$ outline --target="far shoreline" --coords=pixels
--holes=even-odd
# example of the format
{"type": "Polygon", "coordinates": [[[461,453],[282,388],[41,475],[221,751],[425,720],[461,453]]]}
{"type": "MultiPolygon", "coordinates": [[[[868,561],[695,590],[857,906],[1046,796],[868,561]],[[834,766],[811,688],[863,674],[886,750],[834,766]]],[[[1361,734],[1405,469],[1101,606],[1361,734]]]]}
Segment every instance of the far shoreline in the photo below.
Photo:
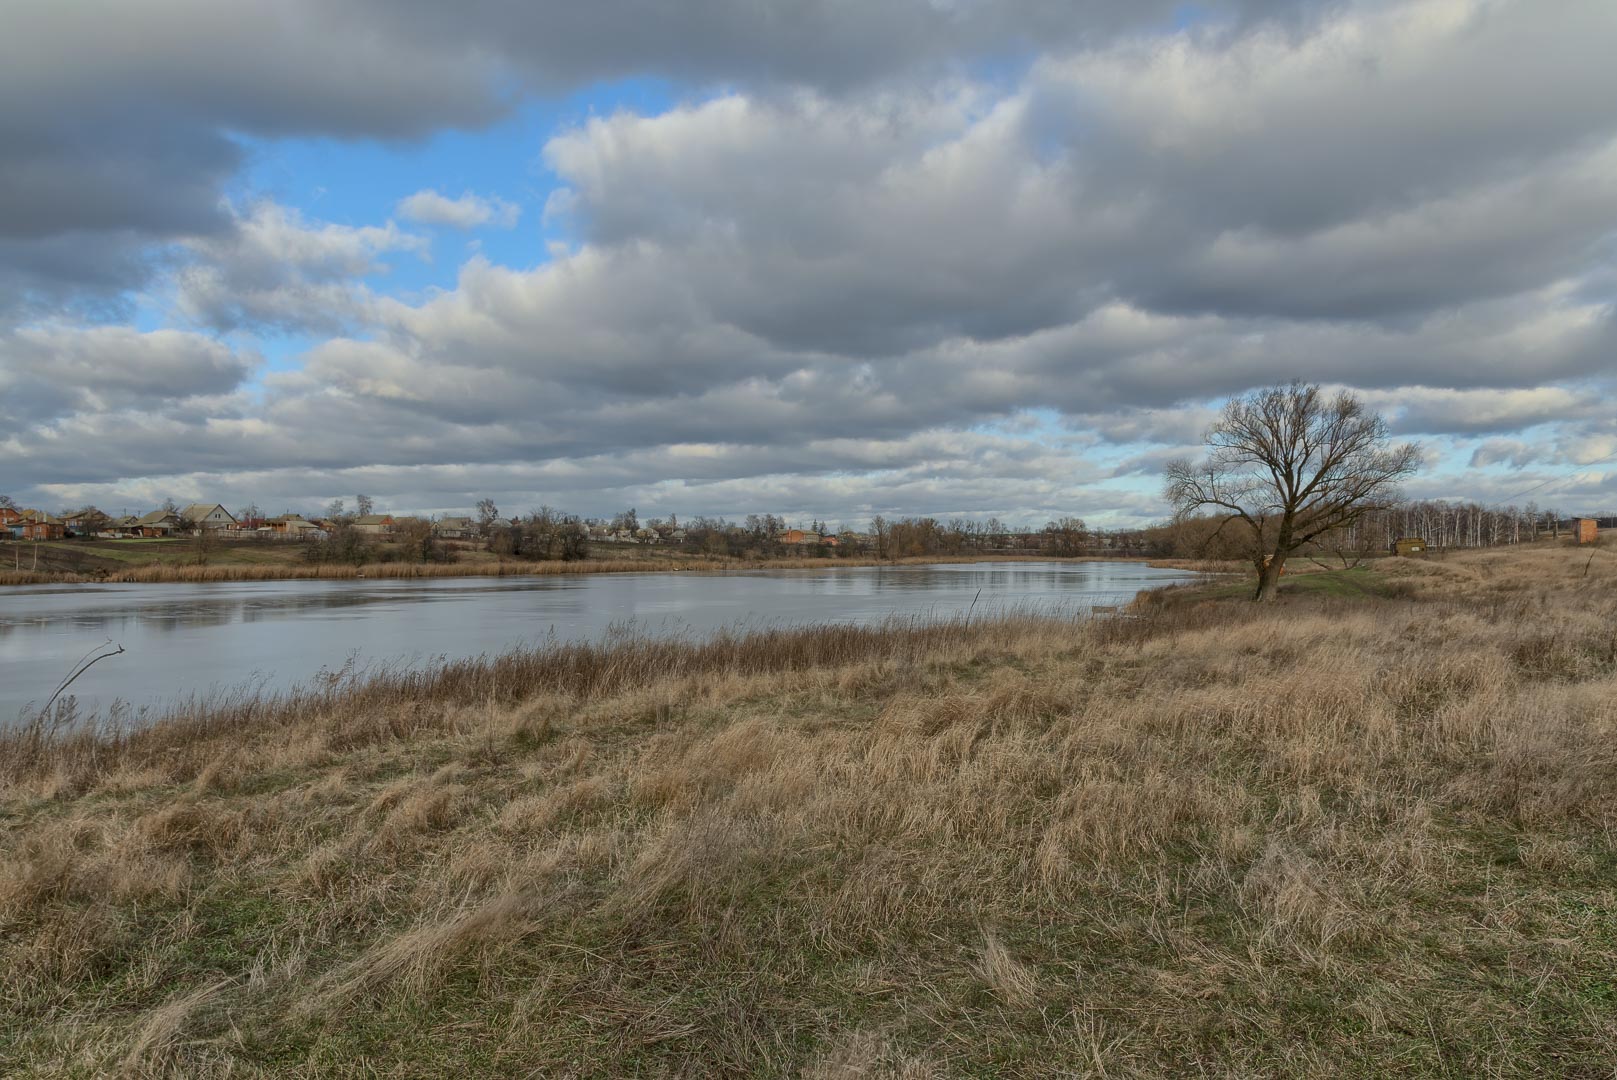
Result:
{"type": "Polygon", "coordinates": [[[914,555],[896,559],[865,557],[738,559],[723,557],[593,559],[545,562],[507,561],[452,563],[385,562],[358,564],[262,565],[233,563],[190,565],[155,564],[102,573],[0,569],[0,586],[135,584],[184,584],[316,580],[408,580],[469,577],[540,577],[588,574],[657,573],[690,573],[719,574],[768,570],[799,570],[991,563],[1081,562],[1137,562],[1164,569],[1214,569],[1203,561],[1132,555],[1101,554],[1072,556],[1034,554],[914,555]]]}

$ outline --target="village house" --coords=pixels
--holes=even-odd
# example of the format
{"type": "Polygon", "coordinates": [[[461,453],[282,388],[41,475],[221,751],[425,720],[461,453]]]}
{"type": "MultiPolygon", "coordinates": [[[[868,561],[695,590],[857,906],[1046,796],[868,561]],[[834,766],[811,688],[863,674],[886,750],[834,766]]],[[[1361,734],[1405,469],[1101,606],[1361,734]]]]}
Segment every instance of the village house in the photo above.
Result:
{"type": "Polygon", "coordinates": [[[0,507],[0,529],[8,529],[15,525],[20,526],[24,518],[20,511],[7,507],[0,507]]]}
{"type": "Polygon", "coordinates": [[[183,521],[192,523],[197,529],[212,532],[221,530],[234,529],[237,525],[237,519],[220,504],[193,504],[181,510],[179,516],[183,521]]]}
{"type": "Polygon", "coordinates": [[[143,538],[166,538],[171,537],[184,526],[177,513],[159,509],[141,516],[133,523],[132,534],[143,538]]]}
{"type": "Polygon", "coordinates": [[[356,531],[365,535],[376,536],[385,536],[393,533],[397,524],[391,515],[383,514],[371,514],[358,517],[353,522],[353,527],[356,531]]]}
{"type": "Polygon", "coordinates": [[[440,539],[457,540],[470,539],[475,537],[477,530],[476,525],[470,517],[444,517],[433,523],[432,531],[434,536],[440,539]]]}
{"type": "Polygon", "coordinates": [[[98,534],[107,538],[120,539],[138,536],[138,517],[134,515],[125,515],[114,519],[110,519],[98,534]]]}
{"type": "Polygon", "coordinates": [[[798,529],[788,529],[780,535],[780,542],[789,545],[807,545],[826,544],[834,546],[839,542],[832,536],[823,536],[813,531],[798,529]]]}
{"type": "Polygon", "coordinates": [[[66,525],[61,519],[42,511],[26,510],[23,514],[21,538],[29,540],[54,540],[63,539],[66,534],[66,525]]]}
{"type": "Polygon", "coordinates": [[[63,521],[68,533],[79,536],[91,535],[106,529],[111,520],[106,514],[92,506],[64,516],[63,521]]]}
{"type": "Polygon", "coordinates": [[[320,539],[327,535],[326,530],[319,525],[299,515],[288,513],[270,519],[256,531],[260,535],[289,540],[320,539]]]}

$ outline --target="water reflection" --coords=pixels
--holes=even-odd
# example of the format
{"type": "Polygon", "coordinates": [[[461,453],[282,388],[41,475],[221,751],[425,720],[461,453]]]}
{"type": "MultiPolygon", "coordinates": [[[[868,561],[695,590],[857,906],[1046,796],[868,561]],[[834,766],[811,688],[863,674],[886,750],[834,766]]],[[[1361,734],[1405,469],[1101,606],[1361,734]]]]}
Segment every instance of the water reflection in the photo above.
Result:
{"type": "Polygon", "coordinates": [[[974,610],[981,615],[1013,608],[1068,612],[1126,602],[1141,590],[1189,577],[1179,572],[1120,562],[959,564],[706,574],[583,575],[570,577],[432,579],[423,581],[317,581],[17,588],[0,593],[0,724],[12,720],[27,703],[42,701],[85,648],[108,638],[125,646],[127,653],[92,670],[73,687],[83,707],[105,713],[116,699],[139,708],[163,706],[204,691],[239,687],[255,680],[272,689],[307,680],[323,668],[337,668],[352,653],[369,662],[491,654],[556,639],[599,638],[615,625],[632,625],[642,633],[694,633],[831,622],[871,622],[894,616],[943,617],[974,610]]]}

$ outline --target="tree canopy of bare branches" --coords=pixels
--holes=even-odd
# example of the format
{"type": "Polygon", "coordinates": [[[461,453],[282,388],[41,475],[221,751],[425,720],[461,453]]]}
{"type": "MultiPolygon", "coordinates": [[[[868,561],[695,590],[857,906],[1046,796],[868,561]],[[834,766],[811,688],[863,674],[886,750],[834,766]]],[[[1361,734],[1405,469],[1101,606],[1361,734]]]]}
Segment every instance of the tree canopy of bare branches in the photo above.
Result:
{"type": "Polygon", "coordinates": [[[1273,599],[1287,556],[1329,531],[1343,528],[1370,511],[1389,507],[1399,498],[1398,483],[1417,469],[1421,455],[1416,443],[1391,445],[1386,421],[1346,390],[1329,396],[1318,386],[1293,382],[1230,399],[1204,438],[1209,451],[1200,462],[1181,459],[1169,463],[1165,471],[1165,494],[1178,516],[1210,509],[1221,518],[1221,527],[1232,525],[1245,530],[1259,582],[1255,600],[1273,599]]]}

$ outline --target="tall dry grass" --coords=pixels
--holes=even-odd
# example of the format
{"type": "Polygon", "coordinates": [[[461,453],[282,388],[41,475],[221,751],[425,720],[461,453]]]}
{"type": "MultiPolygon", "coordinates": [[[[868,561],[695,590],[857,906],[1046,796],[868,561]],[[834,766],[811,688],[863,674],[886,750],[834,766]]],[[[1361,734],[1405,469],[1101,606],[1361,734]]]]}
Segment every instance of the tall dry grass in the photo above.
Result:
{"type": "Polygon", "coordinates": [[[781,632],[719,641],[564,648],[193,716],[101,741],[14,736],[0,752],[0,1071],[8,1075],[783,1076],[829,1077],[1295,1075],[1604,1076],[1617,1064],[1617,557],[1518,552],[1382,565],[1353,601],[1303,589],[1267,608],[1177,590],[1116,619],[781,632]]]}

